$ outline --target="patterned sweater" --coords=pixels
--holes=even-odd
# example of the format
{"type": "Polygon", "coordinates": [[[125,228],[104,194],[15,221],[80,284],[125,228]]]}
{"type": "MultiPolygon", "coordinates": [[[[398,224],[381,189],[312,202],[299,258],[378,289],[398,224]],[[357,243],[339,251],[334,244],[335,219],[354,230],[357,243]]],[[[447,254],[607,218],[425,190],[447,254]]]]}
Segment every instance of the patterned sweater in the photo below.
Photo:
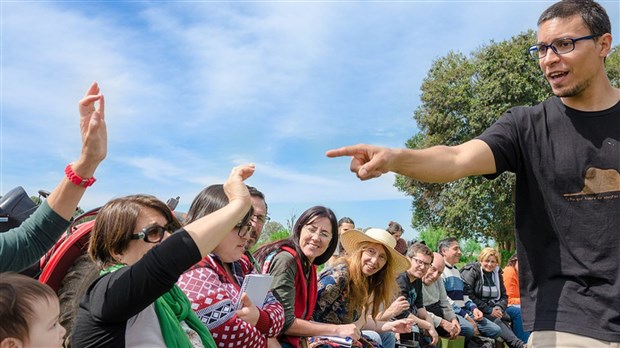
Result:
{"type": "Polygon", "coordinates": [[[267,347],[267,338],[277,336],[282,329],[284,321],[284,313],[282,305],[269,292],[264,302],[263,309],[259,309],[260,315],[256,327],[237,317],[235,305],[240,297],[240,287],[246,274],[255,273],[252,264],[244,258],[230,264],[235,279],[230,279],[218,257],[211,253],[192,269],[181,276],[178,282],[179,286],[192,302],[192,308],[208,328],[219,347],[243,347],[254,348],[267,347]]]}
{"type": "Polygon", "coordinates": [[[334,267],[324,271],[320,274],[318,282],[318,297],[316,306],[314,310],[313,317],[314,321],[335,324],[348,324],[353,323],[358,320],[361,316],[362,311],[358,309],[349,310],[349,293],[347,288],[350,277],[348,266],[345,264],[339,264],[334,267]]]}
{"type": "Polygon", "coordinates": [[[459,271],[456,267],[451,265],[446,262],[446,266],[444,272],[442,273],[442,277],[447,295],[452,305],[454,312],[463,317],[467,315],[471,315],[473,310],[478,307],[469,299],[469,295],[464,292],[465,285],[462,279],[459,271]]]}

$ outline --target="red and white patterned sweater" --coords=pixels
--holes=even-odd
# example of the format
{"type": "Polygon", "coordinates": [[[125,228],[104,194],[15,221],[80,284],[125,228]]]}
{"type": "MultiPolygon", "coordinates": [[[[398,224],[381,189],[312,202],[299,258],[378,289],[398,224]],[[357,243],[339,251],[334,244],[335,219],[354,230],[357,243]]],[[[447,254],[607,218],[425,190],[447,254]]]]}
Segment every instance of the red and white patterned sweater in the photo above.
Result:
{"type": "Polygon", "coordinates": [[[237,317],[235,305],[240,295],[240,287],[246,274],[255,273],[251,263],[244,259],[232,263],[231,268],[235,279],[230,278],[223,267],[221,262],[214,254],[210,254],[192,269],[183,274],[177,283],[192,303],[192,308],[210,331],[218,347],[227,348],[243,347],[256,348],[268,347],[267,338],[279,335],[284,323],[284,312],[283,307],[269,291],[262,309],[259,309],[260,315],[256,327],[237,317]]]}

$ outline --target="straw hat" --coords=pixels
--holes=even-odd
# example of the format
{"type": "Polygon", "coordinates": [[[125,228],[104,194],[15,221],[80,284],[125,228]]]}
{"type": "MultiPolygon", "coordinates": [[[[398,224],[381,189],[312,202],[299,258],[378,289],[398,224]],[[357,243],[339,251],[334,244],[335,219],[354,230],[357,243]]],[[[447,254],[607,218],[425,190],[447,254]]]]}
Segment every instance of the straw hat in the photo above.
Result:
{"type": "Polygon", "coordinates": [[[364,242],[378,243],[384,245],[386,250],[390,253],[391,259],[394,263],[393,267],[398,274],[404,272],[411,267],[411,263],[409,259],[394,249],[396,245],[396,241],[392,235],[385,230],[378,228],[370,228],[364,233],[355,229],[346,231],[341,234],[340,239],[343,247],[349,255],[356,249],[356,248],[359,243],[364,242]]]}

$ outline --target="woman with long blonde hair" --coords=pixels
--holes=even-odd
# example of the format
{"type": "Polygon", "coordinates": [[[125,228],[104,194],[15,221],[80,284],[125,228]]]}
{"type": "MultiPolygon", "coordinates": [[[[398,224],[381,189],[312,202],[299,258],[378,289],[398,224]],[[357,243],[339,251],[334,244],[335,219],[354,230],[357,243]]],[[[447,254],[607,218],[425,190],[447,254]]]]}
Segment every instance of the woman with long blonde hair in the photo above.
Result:
{"type": "Polygon", "coordinates": [[[396,280],[397,275],[407,270],[411,264],[407,258],[394,249],[396,241],[387,231],[373,227],[365,233],[357,230],[351,230],[341,234],[342,245],[348,255],[337,260],[333,268],[324,271],[319,278],[317,303],[313,317],[315,321],[339,324],[355,323],[359,329],[369,330],[377,332],[397,332],[401,333],[410,332],[412,321],[408,319],[392,321],[381,321],[373,319],[378,315],[382,308],[388,308],[398,291],[396,280]]]}

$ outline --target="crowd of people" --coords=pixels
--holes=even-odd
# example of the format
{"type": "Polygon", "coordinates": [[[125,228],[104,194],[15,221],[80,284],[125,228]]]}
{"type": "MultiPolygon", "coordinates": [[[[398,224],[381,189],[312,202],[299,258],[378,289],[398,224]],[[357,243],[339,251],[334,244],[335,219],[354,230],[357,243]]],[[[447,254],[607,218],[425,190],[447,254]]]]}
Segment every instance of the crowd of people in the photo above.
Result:
{"type": "Polygon", "coordinates": [[[18,273],[45,253],[66,229],[85,190],[95,182],[94,172],[107,155],[107,135],[103,96],[95,82],[79,102],[82,145],[79,158],[65,167],[65,176],[43,204],[23,225],[0,235],[0,272],[0,298],[0,347],[62,346],[68,329],[71,347],[331,347],[345,342],[357,347],[436,346],[442,337],[453,340],[461,336],[466,347],[484,346],[497,339],[510,347],[617,347],[620,340],[620,260],[618,256],[620,216],[620,181],[602,182],[602,172],[612,170],[620,177],[620,90],[612,87],[603,67],[611,46],[611,24],[603,7],[591,0],[564,0],[550,6],[538,19],[538,43],[529,48],[556,95],[536,106],[513,108],[478,138],[457,146],[440,146],[418,150],[399,150],[361,144],[328,151],[328,157],[352,156],[351,169],[362,181],[390,171],[428,182],[445,182],[471,175],[494,177],[505,171],[517,172],[515,231],[518,251],[502,270],[498,250],[483,248],[476,261],[462,266],[459,241],[452,236],[439,241],[436,252],[422,243],[406,244],[401,225],[391,220],[385,228],[356,229],[352,218],[339,218],[325,206],[310,207],[296,220],[290,237],[260,246],[254,253],[250,253],[269,217],[265,194],[245,183],[255,172],[254,164],[236,166],[223,184],[210,185],[196,196],[186,217],[181,222],[165,203],[150,195],[138,194],[112,199],[98,213],[87,250],[101,272],[80,300],[74,327],[65,329],[58,322],[59,302],[51,288],[18,273]],[[240,288],[246,276],[260,272],[274,277],[263,303],[254,303],[240,288]]]}

